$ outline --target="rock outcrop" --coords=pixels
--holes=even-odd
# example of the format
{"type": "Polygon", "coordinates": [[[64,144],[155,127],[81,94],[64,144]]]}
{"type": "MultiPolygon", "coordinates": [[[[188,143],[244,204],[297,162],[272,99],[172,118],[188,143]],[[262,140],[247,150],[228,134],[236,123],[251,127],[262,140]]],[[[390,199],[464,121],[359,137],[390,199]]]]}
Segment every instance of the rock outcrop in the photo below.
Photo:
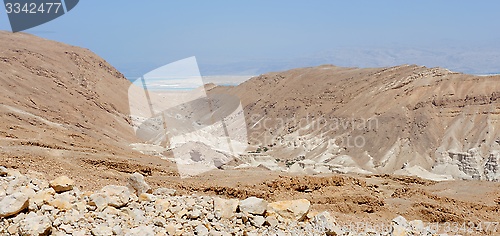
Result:
{"type": "Polygon", "coordinates": [[[498,151],[490,154],[487,161],[484,166],[484,175],[486,179],[486,180],[493,181],[500,181],[500,151],[498,151]]]}

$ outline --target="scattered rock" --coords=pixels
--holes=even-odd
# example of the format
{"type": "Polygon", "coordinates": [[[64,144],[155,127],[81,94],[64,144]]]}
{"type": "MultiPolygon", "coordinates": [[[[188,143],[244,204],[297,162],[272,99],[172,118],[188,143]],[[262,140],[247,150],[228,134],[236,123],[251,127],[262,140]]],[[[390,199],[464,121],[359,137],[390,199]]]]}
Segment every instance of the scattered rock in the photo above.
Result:
{"type": "Polygon", "coordinates": [[[408,226],[408,222],[407,221],[404,217],[400,216],[398,216],[392,220],[392,223],[396,225],[400,225],[401,226],[406,227],[408,226]]]}
{"type": "Polygon", "coordinates": [[[190,212],[189,213],[189,218],[192,219],[198,219],[202,214],[200,210],[196,209],[190,212]]]}
{"type": "Polygon", "coordinates": [[[155,236],[155,233],[152,227],[153,226],[141,226],[131,229],[129,233],[125,234],[127,236],[135,236],[139,235],[144,236],[155,236]]]}
{"type": "Polygon", "coordinates": [[[252,216],[251,219],[252,225],[256,226],[257,227],[261,227],[266,221],[266,220],[263,216],[259,215],[255,215],[257,216],[252,216]]]}
{"type": "Polygon", "coordinates": [[[49,218],[49,217],[44,215],[42,216],[38,216],[35,214],[33,214],[35,216],[30,216],[31,214],[29,214],[27,218],[19,222],[19,230],[21,235],[40,236],[45,235],[49,235],[51,231],[52,227],[52,223],[49,218]]]}
{"type": "MultiPolygon", "coordinates": [[[[263,199],[252,197],[243,200],[194,195],[182,196],[175,196],[175,190],[167,189],[158,189],[149,194],[151,189],[140,183],[141,190],[132,190],[140,193],[137,197],[128,187],[109,185],[96,192],[80,192],[77,187],[67,190],[74,184],[60,178],[45,184],[37,180],[30,179],[14,170],[7,170],[8,177],[0,177],[0,215],[0,235],[94,235],[139,235],[144,236],[165,235],[289,235],[290,231],[294,235],[360,235],[356,231],[340,228],[328,212],[309,212],[310,202],[304,199],[269,203],[263,199]]],[[[392,227],[383,234],[370,230],[365,231],[363,235],[431,235],[435,233],[422,222],[417,220],[408,223],[403,217],[399,216],[392,221],[392,227]]],[[[131,179],[141,180],[137,175],[131,179]]]]}
{"type": "Polygon", "coordinates": [[[55,190],[51,188],[47,188],[39,191],[33,196],[30,199],[30,205],[33,205],[33,209],[36,205],[36,208],[41,208],[44,203],[48,203],[52,197],[56,194],[55,190]]]}
{"type": "Polygon", "coordinates": [[[203,225],[198,225],[197,227],[196,225],[195,231],[196,235],[207,235],[209,234],[209,230],[203,225]]]}
{"type": "Polygon", "coordinates": [[[8,173],[7,167],[6,169],[4,166],[0,166],[0,177],[3,177],[7,175],[8,173]]]}
{"type": "Polygon", "coordinates": [[[170,206],[171,206],[170,201],[165,199],[157,199],[155,202],[155,208],[159,211],[163,212],[168,211],[170,206]]]}
{"type": "Polygon", "coordinates": [[[214,197],[214,212],[216,216],[216,217],[224,219],[231,219],[235,215],[239,202],[239,200],[235,199],[225,199],[216,197],[215,199],[214,197]]]}
{"type": "Polygon", "coordinates": [[[108,205],[111,206],[119,208],[124,206],[129,202],[130,196],[130,192],[128,188],[127,187],[111,185],[109,185],[104,187],[101,191],[107,196],[108,201],[108,205]]]}
{"type": "Polygon", "coordinates": [[[173,223],[169,223],[171,224],[168,224],[165,228],[169,236],[170,235],[175,235],[176,231],[176,228],[174,224],[173,223]]]}
{"type": "Polygon", "coordinates": [[[143,175],[139,173],[136,172],[130,176],[128,181],[129,185],[129,186],[134,193],[138,196],[143,193],[152,193],[152,190],[150,186],[146,183],[143,175]]]}
{"type": "Polygon", "coordinates": [[[415,234],[420,235],[424,234],[425,230],[425,225],[423,221],[419,220],[409,221],[409,225],[413,230],[415,234]]]}
{"type": "Polygon", "coordinates": [[[27,195],[23,193],[15,193],[11,195],[9,195],[0,200],[0,218],[5,217],[11,216],[17,214],[28,207],[29,203],[29,199],[27,195]]]}
{"type": "Polygon", "coordinates": [[[107,195],[103,193],[96,193],[89,196],[89,204],[92,206],[96,206],[99,211],[103,210],[104,208],[108,206],[108,204],[109,200],[107,195]]]}
{"type": "Polygon", "coordinates": [[[300,164],[296,162],[297,163],[292,164],[289,169],[289,172],[294,173],[302,173],[302,174],[304,173],[304,169],[303,168],[300,164]]]}

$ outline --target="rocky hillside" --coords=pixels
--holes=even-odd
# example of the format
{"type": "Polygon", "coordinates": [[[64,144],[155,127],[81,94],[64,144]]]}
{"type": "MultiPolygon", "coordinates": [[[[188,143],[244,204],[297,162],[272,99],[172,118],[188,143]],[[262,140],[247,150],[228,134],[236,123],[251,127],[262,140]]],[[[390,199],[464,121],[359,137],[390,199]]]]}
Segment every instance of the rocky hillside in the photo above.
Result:
{"type": "Polygon", "coordinates": [[[97,151],[108,151],[109,143],[117,143],[131,138],[128,121],[128,102],[122,98],[127,98],[126,92],[130,83],[124,76],[105,61],[88,50],[38,38],[27,34],[15,34],[0,32],[0,74],[2,97],[0,97],[2,117],[1,135],[11,139],[1,141],[10,142],[11,146],[18,146],[22,143],[31,143],[32,148],[48,146],[63,150],[87,151],[91,152],[92,148],[97,151]],[[43,127],[41,133],[39,127],[43,127]]]}
{"type": "MultiPolygon", "coordinates": [[[[0,32],[0,104],[0,164],[21,169],[34,170],[51,175],[72,174],[90,185],[97,184],[97,179],[109,179],[105,171],[96,171],[100,166],[129,172],[138,171],[147,172],[147,168],[143,168],[138,164],[131,163],[135,157],[140,157],[140,153],[133,152],[128,145],[135,141],[135,135],[130,125],[127,91],[130,83],[124,76],[104,60],[89,50],[39,38],[28,34],[0,32]],[[87,178],[90,174],[100,176],[96,178],[87,178]]],[[[115,173],[113,179],[126,178],[115,173]]]]}
{"type": "Polygon", "coordinates": [[[303,173],[341,172],[410,174],[432,179],[477,179],[495,181],[500,180],[500,76],[475,76],[452,72],[446,69],[407,65],[385,68],[343,68],[327,65],[261,75],[233,88],[215,88],[215,92],[225,92],[241,97],[246,114],[250,142],[257,151],[267,150],[266,154],[285,161],[288,166],[295,164],[293,170],[303,173]]]}

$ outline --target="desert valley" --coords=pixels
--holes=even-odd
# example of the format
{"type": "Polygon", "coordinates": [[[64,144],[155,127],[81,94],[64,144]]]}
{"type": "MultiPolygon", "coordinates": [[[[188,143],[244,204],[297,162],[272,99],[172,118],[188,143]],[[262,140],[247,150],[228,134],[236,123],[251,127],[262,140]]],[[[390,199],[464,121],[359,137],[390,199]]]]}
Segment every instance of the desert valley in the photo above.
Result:
{"type": "MultiPolygon", "coordinates": [[[[429,68],[417,65],[404,65],[382,68],[352,68],[323,65],[258,75],[236,86],[222,86],[210,83],[202,87],[213,102],[213,114],[229,114],[224,127],[225,132],[241,134],[231,140],[243,147],[238,154],[214,148],[209,141],[174,145],[158,133],[166,131],[149,127],[140,135],[142,117],[131,116],[131,109],[139,109],[130,96],[131,81],[103,59],[89,50],[37,37],[29,34],[0,32],[0,197],[0,235],[194,235],[359,235],[436,235],[440,233],[467,235],[498,235],[500,214],[500,75],[478,76],[454,72],[444,68],[429,68]],[[191,153],[197,149],[196,163],[210,162],[215,168],[187,177],[182,176],[176,164],[175,153],[191,153]],[[224,105],[235,103],[241,106],[239,113],[226,112],[224,105]]],[[[210,117],[173,109],[179,117],[195,116],[200,123],[213,124],[210,117]]],[[[215,140],[208,131],[196,134],[204,140],[215,140]]],[[[192,103],[192,111],[203,111],[205,103],[192,103]]],[[[176,132],[187,132],[188,128],[177,125],[176,132]]]]}

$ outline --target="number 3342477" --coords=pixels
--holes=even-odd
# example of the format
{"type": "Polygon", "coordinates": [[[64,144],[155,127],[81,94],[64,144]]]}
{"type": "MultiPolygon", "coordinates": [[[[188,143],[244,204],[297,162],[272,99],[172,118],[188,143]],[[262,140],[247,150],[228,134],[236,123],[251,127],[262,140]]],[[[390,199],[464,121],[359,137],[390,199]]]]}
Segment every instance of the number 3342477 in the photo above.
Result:
{"type": "Polygon", "coordinates": [[[13,13],[16,14],[21,14],[19,13],[28,14],[57,14],[61,9],[61,3],[7,3],[5,4],[6,12],[9,14],[13,13]]]}

